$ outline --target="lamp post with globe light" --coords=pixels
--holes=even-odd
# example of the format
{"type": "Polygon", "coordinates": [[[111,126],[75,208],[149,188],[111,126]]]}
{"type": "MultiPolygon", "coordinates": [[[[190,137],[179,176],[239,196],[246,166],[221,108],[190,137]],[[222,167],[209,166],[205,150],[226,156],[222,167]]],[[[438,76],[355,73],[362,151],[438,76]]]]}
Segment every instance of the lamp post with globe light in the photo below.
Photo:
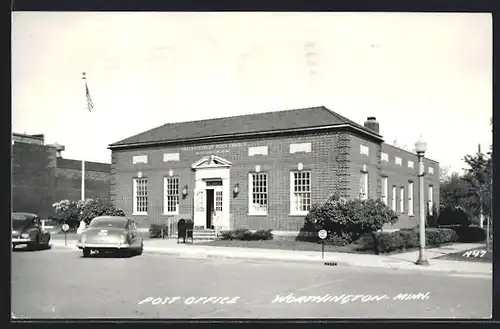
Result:
{"type": "Polygon", "coordinates": [[[420,138],[415,144],[415,150],[417,154],[419,167],[418,171],[419,189],[419,217],[420,223],[419,227],[420,233],[420,240],[419,257],[415,264],[420,265],[429,265],[426,255],[425,250],[426,245],[425,230],[426,223],[425,222],[426,212],[424,198],[424,176],[425,174],[423,158],[427,149],[427,143],[422,140],[422,135],[420,138]]]}

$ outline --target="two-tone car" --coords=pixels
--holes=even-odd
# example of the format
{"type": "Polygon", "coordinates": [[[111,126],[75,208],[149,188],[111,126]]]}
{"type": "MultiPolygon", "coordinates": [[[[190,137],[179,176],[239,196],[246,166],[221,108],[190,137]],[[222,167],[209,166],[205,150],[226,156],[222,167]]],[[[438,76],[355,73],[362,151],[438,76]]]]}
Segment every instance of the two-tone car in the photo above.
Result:
{"type": "Polygon", "coordinates": [[[30,249],[39,249],[42,247],[48,248],[51,236],[49,232],[42,230],[41,221],[38,215],[31,213],[15,212],[11,214],[12,226],[12,249],[19,245],[26,245],[30,249]]]}
{"type": "Polygon", "coordinates": [[[139,255],[143,253],[143,239],[138,230],[137,224],[133,220],[126,217],[116,216],[101,216],[93,219],[87,227],[81,234],[78,242],[77,247],[83,251],[83,256],[86,257],[90,256],[92,251],[101,252],[118,252],[130,255],[134,254],[139,255]]]}

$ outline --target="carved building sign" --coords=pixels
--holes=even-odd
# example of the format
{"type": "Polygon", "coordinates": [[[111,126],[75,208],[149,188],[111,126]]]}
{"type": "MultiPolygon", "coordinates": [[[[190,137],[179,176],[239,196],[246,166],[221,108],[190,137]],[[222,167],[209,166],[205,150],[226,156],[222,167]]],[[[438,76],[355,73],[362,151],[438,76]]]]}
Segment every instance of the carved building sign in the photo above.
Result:
{"type": "Polygon", "coordinates": [[[240,143],[217,144],[206,145],[194,146],[184,147],[180,148],[180,151],[196,151],[195,154],[198,155],[216,154],[229,153],[231,148],[244,147],[249,143],[243,142],[240,143]]]}

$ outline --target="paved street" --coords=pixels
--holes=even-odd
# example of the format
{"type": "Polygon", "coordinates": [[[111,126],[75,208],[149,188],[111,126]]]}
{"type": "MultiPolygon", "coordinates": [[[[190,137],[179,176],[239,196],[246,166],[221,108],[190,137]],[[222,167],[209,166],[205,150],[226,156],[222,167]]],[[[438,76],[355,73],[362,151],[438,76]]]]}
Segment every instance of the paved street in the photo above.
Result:
{"type": "Polygon", "coordinates": [[[311,264],[284,264],[273,262],[230,261],[217,259],[182,259],[161,255],[145,255],[129,258],[100,257],[82,258],[80,252],[69,249],[55,249],[34,251],[13,251],[12,256],[12,311],[16,317],[47,318],[104,318],[108,317],[141,318],[318,318],[326,317],[381,318],[406,318],[410,317],[433,318],[447,317],[464,318],[485,318],[491,316],[491,303],[492,279],[478,276],[451,276],[440,273],[342,267],[333,267],[311,264]]]}

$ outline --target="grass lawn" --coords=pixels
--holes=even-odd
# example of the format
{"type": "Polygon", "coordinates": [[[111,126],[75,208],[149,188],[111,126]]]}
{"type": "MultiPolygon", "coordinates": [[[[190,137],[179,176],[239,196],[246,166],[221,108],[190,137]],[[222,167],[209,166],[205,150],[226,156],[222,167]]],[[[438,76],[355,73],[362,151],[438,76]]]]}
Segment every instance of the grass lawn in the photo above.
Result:
{"type": "MultiPolygon", "coordinates": [[[[253,241],[231,240],[216,240],[211,242],[196,243],[196,245],[214,246],[221,247],[233,247],[252,248],[275,249],[306,251],[314,251],[321,252],[321,244],[306,242],[286,240],[267,240],[253,241]]],[[[373,250],[362,250],[360,245],[354,243],[346,246],[337,246],[325,245],[324,252],[362,253],[365,254],[374,254],[373,250]]]]}
{"type": "Polygon", "coordinates": [[[492,263],[493,259],[492,245],[489,251],[486,250],[486,246],[483,247],[476,248],[455,253],[444,255],[436,258],[436,259],[449,260],[463,261],[476,262],[483,262],[492,263]]]}

